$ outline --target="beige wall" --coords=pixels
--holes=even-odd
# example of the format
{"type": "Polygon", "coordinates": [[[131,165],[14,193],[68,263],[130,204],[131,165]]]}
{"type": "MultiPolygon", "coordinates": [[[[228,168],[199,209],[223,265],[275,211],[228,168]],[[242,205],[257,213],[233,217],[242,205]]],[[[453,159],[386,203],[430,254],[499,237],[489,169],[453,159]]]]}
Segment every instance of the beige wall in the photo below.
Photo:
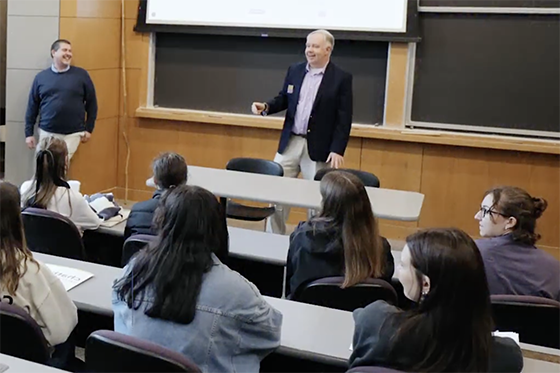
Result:
{"type": "Polygon", "coordinates": [[[18,184],[31,177],[33,172],[34,151],[27,149],[24,139],[24,117],[26,109],[29,90],[35,75],[42,70],[50,66],[51,62],[49,50],[52,42],[58,38],[59,28],[59,0],[8,0],[7,4],[6,93],[6,179],[18,184]]]}

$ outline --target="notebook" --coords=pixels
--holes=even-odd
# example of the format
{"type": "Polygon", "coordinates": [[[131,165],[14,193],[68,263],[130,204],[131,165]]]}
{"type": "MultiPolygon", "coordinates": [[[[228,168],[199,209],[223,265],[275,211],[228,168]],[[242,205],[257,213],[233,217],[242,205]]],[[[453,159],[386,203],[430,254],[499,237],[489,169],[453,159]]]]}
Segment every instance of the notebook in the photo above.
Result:
{"type": "Polygon", "coordinates": [[[55,265],[51,264],[46,264],[47,266],[55,275],[62,283],[66,291],[68,291],[82,283],[93,277],[93,274],[88,272],[68,267],[55,265]]]}

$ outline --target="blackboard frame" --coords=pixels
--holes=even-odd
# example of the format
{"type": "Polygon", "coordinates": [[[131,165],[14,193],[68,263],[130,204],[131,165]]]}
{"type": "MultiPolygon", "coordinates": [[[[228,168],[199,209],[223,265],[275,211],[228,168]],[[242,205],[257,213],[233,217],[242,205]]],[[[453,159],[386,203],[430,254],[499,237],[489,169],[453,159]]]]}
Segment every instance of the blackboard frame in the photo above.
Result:
{"type": "MultiPolygon", "coordinates": [[[[307,29],[283,29],[236,27],[198,26],[174,25],[159,25],[146,23],[147,0],[140,0],[137,15],[137,20],[134,31],[139,32],[146,32],[183,33],[240,36],[264,37],[287,38],[305,38],[311,30],[307,29]]],[[[372,41],[405,42],[418,42],[422,39],[419,34],[418,15],[418,0],[408,0],[407,21],[407,31],[403,33],[371,32],[359,32],[331,31],[337,40],[372,41]]]]}
{"type": "MultiPolygon", "coordinates": [[[[304,40],[275,38],[274,40],[250,37],[164,33],[157,33],[151,37],[151,65],[149,79],[152,84],[149,88],[148,105],[153,107],[216,113],[250,114],[250,103],[255,100],[266,100],[275,96],[280,88],[287,69],[291,64],[304,61],[304,40]],[[246,39],[239,44],[233,44],[234,40],[226,41],[195,41],[194,48],[178,46],[185,39],[246,39]],[[264,71],[268,74],[275,71],[280,72],[276,79],[270,80],[257,78],[252,79],[242,75],[248,72],[257,73],[264,71]],[[267,46],[270,42],[290,45],[297,44],[297,54],[287,53],[282,46],[277,56],[272,50],[276,50],[275,46],[267,46]],[[270,90],[269,94],[244,96],[245,92],[251,94],[253,85],[270,90]],[[260,54],[266,59],[275,61],[272,65],[264,64],[253,58],[255,53],[260,54]],[[232,83],[243,84],[243,90],[231,90],[226,87],[237,87],[232,83]],[[231,68],[241,68],[241,75],[231,75],[231,68]],[[189,64],[188,74],[181,71],[185,63],[189,64]],[[197,81],[211,75],[212,82],[197,81]],[[231,55],[232,51],[243,51],[239,57],[231,55]],[[161,45],[163,38],[167,39],[164,49],[161,45]],[[218,91],[216,82],[224,85],[218,91]],[[226,53],[224,57],[216,56],[216,53],[226,53]],[[242,104],[237,101],[246,98],[242,104]],[[272,85],[261,83],[270,81],[272,85]],[[166,61],[164,65],[160,65],[161,61],[166,61]],[[217,103],[224,107],[216,107],[217,103]],[[212,99],[207,98],[210,93],[212,99]]],[[[378,126],[384,123],[389,52],[389,42],[337,41],[332,59],[333,63],[354,75],[354,92],[368,90],[372,90],[371,94],[354,96],[354,124],[370,126],[378,126]]],[[[283,118],[285,112],[276,115],[283,118]]]]}
{"type": "MultiPolygon", "coordinates": [[[[560,121],[559,128],[552,131],[544,131],[528,129],[482,126],[474,124],[465,124],[447,123],[431,121],[421,121],[413,120],[413,107],[414,87],[416,76],[416,70],[417,44],[410,44],[408,59],[409,63],[407,76],[405,106],[405,127],[411,129],[436,129],[470,133],[506,135],[548,139],[556,139],[560,138],[560,121]]],[[[494,8],[487,11],[481,10],[474,13],[484,13],[517,16],[521,14],[534,15],[556,15],[560,14],[560,8],[549,8],[545,9],[527,8],[526,11],[518,12],[519,11],[510,12],[510,8],[499,9],[494,8]]],[[[421,14],[432,13],[472,13],[463,11],[463,9],[457,8],[453,12],[450,8],[440,11],[431,6],[428,10],[424,10],[421,6],[419,9],[421,14]]],[[[430,0],[434,2],[440,0],[430,0]]],[[[424,3],[429,0],[424,0],[424,3]]]]}

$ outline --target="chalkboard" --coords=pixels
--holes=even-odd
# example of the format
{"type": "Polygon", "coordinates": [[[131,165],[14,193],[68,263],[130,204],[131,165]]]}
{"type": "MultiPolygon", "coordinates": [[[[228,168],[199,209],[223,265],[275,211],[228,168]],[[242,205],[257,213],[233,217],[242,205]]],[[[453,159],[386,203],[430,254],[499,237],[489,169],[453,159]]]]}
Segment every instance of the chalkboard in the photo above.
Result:
{"type": "Polygon", "coordinates": [[[423,42],[417,45],[412,106],[412,121],[461,125],[482,127],[491,132],[488,128],[503,128],[513,130],[528,130],[560,133],[560,19],[558,15],[524,15],[421,13],[420,25],[423,42]]]}
{"type": "Polygon", "coordinates": [[[420,6],[430,6],[453,7],[473,7],[496,8],[560,8],[560,0],[420,0],[420,6]]]}
{"type": "MultiPolygon", "coordinates": [[[[265,101],[275,96],[281,88],[287,69],[291,64],[305,60],[304,53],[305,39],[267,38],[236,36],[157,33],[156,39],[154,106],[176,108],[249,114],[252,101],[265,101]]],[[[344,41],[336,41],[332,61],[344,70],[353,74],[354,109],[353,123],[374,124],[381,123],[383,116],[388,49],[388,42],[344,41]]]]}

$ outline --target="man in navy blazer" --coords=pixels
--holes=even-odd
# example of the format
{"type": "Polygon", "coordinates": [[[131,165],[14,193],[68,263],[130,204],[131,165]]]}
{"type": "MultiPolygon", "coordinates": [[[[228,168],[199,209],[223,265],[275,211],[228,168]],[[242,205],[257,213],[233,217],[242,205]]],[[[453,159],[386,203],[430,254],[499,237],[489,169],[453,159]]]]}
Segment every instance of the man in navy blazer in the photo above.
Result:
{"type": "MultiPolygon", "coordinates": [[[[329,166],[336,168],[342,167],[344,161],[343,157],[348,142],[352,121],[353,96],[352,91],[352,75],[344,71],[332,63],[330,59],[334,44],[334,38],[327,30],[318,30],[308,34],[305,52],[307,62],[292,65],[288,70],[282,89],[276,97],[267,102],[253,102],[252,107],[253,114],[266,115],[287,110],[277,152],[274,161],[280,163],[284,169],[284,177],[297,177],[301,171],[305,179],[313,179],[316,172],[320,169],[329,166]]],[[[267,230],[277,233],[285,234],[285,222],[289,214],[289,207],[279,207],[277,213],[269,219],[267,230]]]]}

